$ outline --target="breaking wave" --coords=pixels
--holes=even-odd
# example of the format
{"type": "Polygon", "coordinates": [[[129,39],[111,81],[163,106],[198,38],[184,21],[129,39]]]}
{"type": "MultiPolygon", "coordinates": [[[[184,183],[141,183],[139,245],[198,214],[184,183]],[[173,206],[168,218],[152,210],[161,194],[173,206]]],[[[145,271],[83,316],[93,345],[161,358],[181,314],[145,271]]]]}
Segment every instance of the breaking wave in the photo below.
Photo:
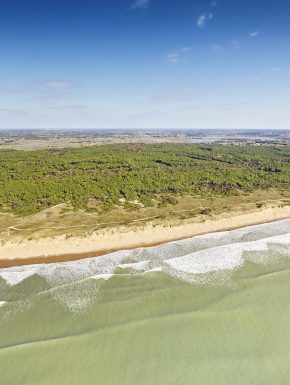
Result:
{"type": "Polygon", "coordinates": [[[81,293],[78,299],[79,286],[90,280],[94,280],[100,283],[107,281],[118,275],[166,274],[171,277],[193,284],[213,285],[228,280],[232,272],[241,267],[247,262],[258,263],[268,263],[271,259],[281,255],[290,256],[290,219],[272,223],[248,227],[242,229],[199,236],[154,247],[117,252],[104,256],[77,261],[43,265],[34,265],[4,269],[0,271],[0,286],[14,287],[24,282],[34,276],[42,277],[50,287],[61,289],[56,294],[59,300],[69,303],[71,308],[75,305],[80,308],[80,301],[87,305],[81,293]]]}

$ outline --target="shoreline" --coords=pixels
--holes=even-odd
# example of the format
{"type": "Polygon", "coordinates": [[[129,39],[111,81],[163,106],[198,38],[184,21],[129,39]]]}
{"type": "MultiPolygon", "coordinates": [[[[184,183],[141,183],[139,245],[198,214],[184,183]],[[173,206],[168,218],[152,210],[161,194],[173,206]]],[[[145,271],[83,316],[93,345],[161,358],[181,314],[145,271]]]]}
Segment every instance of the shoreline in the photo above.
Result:
{"type": "Polygon", "coordinates": [[[104,230],[86,237],[80,236],[71,237],[67,239],[65,236],[42,238],[35,240],[22,240],[14,242],[9,241],[0,247],[0,269],[3,268],[36,264],[46,264],[73,261],[101,256],[119,251],[147,247],[152,247],[167,243],[213,233],[233,230],[251,226],[269,223],[290,218],[290,206],[282,207],[270,207],[245,213],[235,212],[227,215],[223,214],[218,216],[214,219],[210,218],[202,221],[193,221],[180,224],[167,223],[155,225],[151,223],[141,228],[114,228],[104,230]]]}

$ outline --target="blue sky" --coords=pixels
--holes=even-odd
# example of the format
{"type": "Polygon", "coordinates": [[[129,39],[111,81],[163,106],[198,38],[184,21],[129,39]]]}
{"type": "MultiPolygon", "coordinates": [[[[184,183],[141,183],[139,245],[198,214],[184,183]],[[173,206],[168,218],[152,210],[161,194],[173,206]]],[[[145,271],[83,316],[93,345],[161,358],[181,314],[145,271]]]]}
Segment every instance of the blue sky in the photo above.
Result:
{"type": "Polygon", "coordinates": [[[0,128],[170,128],[290,128],[290,0],[221,0],[215,1],[153,0],[10,0],[0,3],[0,128]]]}

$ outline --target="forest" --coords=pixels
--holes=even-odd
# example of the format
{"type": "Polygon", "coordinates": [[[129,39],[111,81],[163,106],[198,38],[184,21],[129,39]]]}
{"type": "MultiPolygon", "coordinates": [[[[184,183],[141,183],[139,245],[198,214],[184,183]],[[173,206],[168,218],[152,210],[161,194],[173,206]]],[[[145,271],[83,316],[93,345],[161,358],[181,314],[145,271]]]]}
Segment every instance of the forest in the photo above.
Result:
{"type": "Polygon", "coordinates": [[[36,213],[60,203],[67,203],[75,209],[98,212],[105,212],[121,206],[130,211],[153,205],[160,207],[176,203],[178,198],[187,195],[202,197],[208,197],[233,195],[267,189],[290,190],[290,148],[277,146],[235,146],[180,144],[137,144],[131,143],[99,146],[73,149],[26,151],[0,150],[0,213],[12,213],[23,216],[36,213]]]}

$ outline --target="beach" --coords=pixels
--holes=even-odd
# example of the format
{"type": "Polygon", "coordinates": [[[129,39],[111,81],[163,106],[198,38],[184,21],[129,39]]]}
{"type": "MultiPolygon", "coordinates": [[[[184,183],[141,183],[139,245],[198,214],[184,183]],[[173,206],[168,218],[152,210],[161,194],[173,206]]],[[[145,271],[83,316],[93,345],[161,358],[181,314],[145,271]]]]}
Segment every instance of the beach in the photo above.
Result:
{"type": "Polygon", "coordinates": [[[290,334],[289,330],[290,248],[290,218],[269,223],[198,236],[152,247],[120,251],[103,256],[68,262],[13,267],[0,269],[0,361],[1,383],[17,385],[48,385],[61,383],[65,385],[93,384],[112,385],[152,385],[156,384],[181,385],[193,383],[211,385],[261,385],[272,384],[287,385],[289,381],[290,334]]]}
{"type": "Polygon", "coordinates": [[[290,385],[290,68],[289,64],[290,1],[157,1],[152,0],[102,1],[13,1],[1,2],[0,141],[0,385],[290,385]]]}
{"type": "Polygon", "coordinates": [[[70,261],[108,254],[116,251],[144,247],[154,246],[169,242],[188,238],[199,235],[229,230],[237,229],[248,226],[262,224],[290,218],[290,206],[278,207],[273,205],[262,209],[253,209],[248,212],[232,212],[209,217],[201,216],[197,217],[193,220],[175,221],[166,221],[162,224],[148,223],[141,226],[125,226],[100,230],[88,235],[74,236],[65,235],[28,240],[19,238],[9,241],[2,241],[2,245],[0,249],[0,267],[6,267],[39,263],[46,263],[70,261]]]}

